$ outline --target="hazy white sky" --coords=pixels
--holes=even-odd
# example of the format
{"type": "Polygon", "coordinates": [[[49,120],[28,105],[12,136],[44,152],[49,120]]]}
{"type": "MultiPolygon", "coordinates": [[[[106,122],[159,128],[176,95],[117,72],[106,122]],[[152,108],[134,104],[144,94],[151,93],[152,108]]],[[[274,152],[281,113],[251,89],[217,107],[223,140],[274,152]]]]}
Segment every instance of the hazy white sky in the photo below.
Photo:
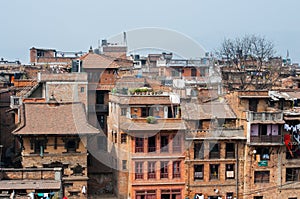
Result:
{"type": "Polygon", "coordinates": [[[102,0],[54,0],[50,1],[32,0],[2,0],[0,6],[1,27],[0,34],[0,57],[10,60],[18,59],[23,63],[27,63],[29,59],[29,51],[30,47],[52,48],[63,51],[87,51],[91,45],[97,47],[99,39],[107,38],[119,33],[137,28],[150,27],[167,28],[184,34],[198,42],[209,52],[219,47],[224,38],[232,38],[249,34],[259,34],[274,42],[278,54],[285,57],[288,49],[293,62],[300,62],[300,14],[300,0],[294,0],[170,0],[102,0]]]}

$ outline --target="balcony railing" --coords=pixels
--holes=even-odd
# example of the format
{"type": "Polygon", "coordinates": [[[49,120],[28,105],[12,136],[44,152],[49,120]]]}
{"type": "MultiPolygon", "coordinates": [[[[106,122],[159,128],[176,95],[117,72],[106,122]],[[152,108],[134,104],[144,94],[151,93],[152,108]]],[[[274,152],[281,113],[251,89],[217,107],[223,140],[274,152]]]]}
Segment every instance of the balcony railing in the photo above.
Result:
{"type": "Polygon", "coordinates": [[[222,127],[218,128],[206,130],[200,129],[193,130],[189,130],[186,135],[186,139],[195,139],[199,138],[204,139],[211,139],[215,138],[220,139],[224,138],[227,139],[246,139],[246,137],[244,134],[244,130],[241,128],[225,128],[222,127]]]}
{"type": "Polygon", "coordinates": [[[219,159],[220,157],[220,152],[210,152],[209,154],[209,158],[212,159],[219,159]]]}
{"type": "Polygon", "coordinates": [[[247,119],[249,122],[258,121],[282,121],[283,119],[283,113],[281,112],[255,112],[249,111],[247,114],[247,119]]]}
{"type": "Polygon", "coordinates": [[[156,174],[154,173],[148,173],[148,179],[155,179],[156,178],[156,174]]]}
{"type": "Polygon", "coordinates": [[[280,144],[283,143],[282,136],[280,135],[271,135],[273,136],[267,135],[262,135],[260,136],[251,136],[250,138],[250,142],[253,143],[276,143],[280,144]]]}
{"type": "Polygon", "coordinates": [[[144,147],[135,147],[135,152],[138,153],[143,153],[144,151],[144,147]]]}
{"type": "Polygon", "coordinates": [[[108,106],[103,104],[97,104],[93,105],[89,105],[88,107],[88,111],[91,112],[108,112],[108,106]]]}
{"type": "Polygon", "coordinates": [[[162,178],[168,178],[168,173],[161,173],[160,176],[162,178]]]}
{"type": "Polygon", "coordinates": [[[156,150],[156,146],[149,146],[148,148],[148,152],[155,152],[156,150]]]}
{"type": "Polygon", "coordinates": [[[135,179],[143,179],[143,173],[135,173],[135,179]]]}
{"type": "Polygon", "coordinates": [[[226,157],[227,159],[231,159],[235,158],[235,152],[226,152],[226,157]]]}

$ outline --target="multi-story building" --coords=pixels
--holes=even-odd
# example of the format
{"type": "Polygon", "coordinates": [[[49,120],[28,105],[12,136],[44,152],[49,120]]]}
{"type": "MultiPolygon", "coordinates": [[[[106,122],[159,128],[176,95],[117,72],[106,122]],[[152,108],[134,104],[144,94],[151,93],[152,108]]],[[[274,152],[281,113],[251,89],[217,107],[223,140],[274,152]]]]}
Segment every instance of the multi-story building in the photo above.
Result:
{"type": "Polygon", "coordinates": [[[130,72],[130,68],[133,64],[133,62],[124,58],[123,56],[119,57],[113,57],[107,55],[117,55],[118,48],[114,54],[114,47],[117,48],[117,46],[110,46],[109,48],[104,46],[105,54],[100,54],[94,53],[92,49],[85,55],[80,58],[80,66],[84,72],[88,73],[87,105],[88,103],[88,119],[89,123],[100,130],[100,134],[95,137],[90,146],[89,166],[90,188],[91,193],[99,194],[101,192],[112,192],[113,182],[111,160],[111,155],[107,153],[107,119],[109,112],[108,106],[109,100],[109,93],[115,86],[117,80],[122,76],[130,72]]]}
{"type": "Polygon", "coordinates": [[[18,92],[17,95],[11,97],[11,107],[16,114],[15,121],[20,125],[14,132],[20,144],[20,149],[22,162],[22,167],[27,168],[36,167],[41,168],[58,167],[63,169],[63,175],[61,184],[64,188],[64,196],[87,198],[87,186],[88,176],[87,167],[88,147],[89,143],[87,139],[99,134],[99,130],[89,125],[86,118],[87,100],[87,73],[59,74],[42,74],[40,73],[29,91],[27,90],[18,92]]]}
{"type": "Polygon", "coordinates": [[[183,198],[185,191],[185,182],[186,174],[184,171],[185,150],[184,145],[184,133],[186,128],[181,116],[180,105],[178,96],[167,93],[161,93],[159,94],[154,91],[144,91],[132,93],[110,93],[110,111],[108,121],[108,147],[110,151],[115,153],[116,175],[116,192],[119,198],[130,198],[134,199],[149,198],[167,199],[172,198],[183,198]]]}
{"type": "Polygon", "coordinates": [[[243,189],[243,175],[244,147],[246,139],[243,128],[237,125],[237,118],[228,104],[219,100],[200,104],[193,102],[184,103],[181,105],[182,109],[182,117],[186,122],[188,128],[185,138],[188,149],[185,161],[187,177],[185,181],[186,183],[186,198],[204,198],[215,199],[224,198],[228,199],[237,198],[243,189]]]}
{"type": "Polygon", "coordinates": [[[293,145],[292,130],[298,131],[296,125],[293,115],[292,102],[296,98],[294,92],[290,92],[291,96],[284,92],[283,93],[263,91],[241,91],[232,93],[227,99],[231,102],[233,109],[239,117],[240,121],[243,123],[246,130],[247,140],[244,151],[245,157],[245,161],[243,166],[244,172],[244,177],[243,184],[244,189],[239,196],[246,199],[277,198],[294,198],[299,194],[297,191],[298,178],[294,177],[290,178],[291,175],[295,176],[297,172],[297,159],[294,155],[296,151],[292,151],[293,145]],[[291,130],[287,130],[286,126],[294,126],[291,130]]]}
{"type": "Polygon", "coordinates": [[[70,68],[72,64],[72,60],[76,60],[77,59],[84,54],[82,51],[78,52],[70,52],[58,51],[54,49],[37,48],[33,47],[30,50],[30,63],[36,65],[46,65],[54,67],[54,66],[59,67],[68,67],[70,68]]]}
{"type": "Polygon", "coordinates": [[[72,198],[87,198],[86,192],[88,176],[87,175],[87,150],[86,146],[88,141],[88,135],[91,135],[99,133],[99,131],[87,123],[84,106],[82,103],[70,102],[57,102],[53,97],[47,102],[34,102],[34,100],[23,100],[21,111],[21,122],[19,126],[14,132],[20,142],[20,146],[22,161],[22,166],[25,168],[32,168],[36,167],[41,168],[53,168],[58,167],[63,169],[62,185],[63,189],[63,195],[72,198]]]}

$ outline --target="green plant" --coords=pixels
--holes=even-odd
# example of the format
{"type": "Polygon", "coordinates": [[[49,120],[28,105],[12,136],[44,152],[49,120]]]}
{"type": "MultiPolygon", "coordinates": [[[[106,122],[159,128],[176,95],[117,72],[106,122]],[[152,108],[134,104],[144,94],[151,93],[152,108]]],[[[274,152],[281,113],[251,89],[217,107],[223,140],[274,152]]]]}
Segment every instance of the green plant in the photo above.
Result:
{"type": "Polygon", "coordinates": [[[152,116],[148,116],[146,119],[147,123],[151,124],[155,124],[157,121],[157,119],[156,118],[152,116]]]}
{"type": "Polygon", "coordinates": [[[148,88],[140,88],[140,92],[147,92],[148,90],[148,88]]]}

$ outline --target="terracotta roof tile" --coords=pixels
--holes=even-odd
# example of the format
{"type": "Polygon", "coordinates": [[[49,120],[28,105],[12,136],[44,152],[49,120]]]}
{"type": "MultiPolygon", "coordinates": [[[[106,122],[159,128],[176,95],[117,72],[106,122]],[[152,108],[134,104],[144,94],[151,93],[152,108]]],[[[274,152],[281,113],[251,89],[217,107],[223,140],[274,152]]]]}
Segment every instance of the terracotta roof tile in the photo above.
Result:
{"type": "Polygon", "coordinates": [[[23,121],[23,125],[19,128],[14,131],[14,134],[26,135],[37,134],[94,134],[99,133],[99,130],[95,128],[88,124],[85,112],[83,103],[69,103],[67,102],[63,103],[59,103],[56,105],[49,103],[23,103],[23,116],[25,117],[23,121]]]}
{"type": "Polygon", "coordinates": [[[133,62],[129,60],[119,58],[115,58],[105,55],[101,54],[89,53],[81,57],[81,59],[83,62],[83,68],[90,69],[96,69],[115,68],[128,67],[133,66],[133,62]]]}

